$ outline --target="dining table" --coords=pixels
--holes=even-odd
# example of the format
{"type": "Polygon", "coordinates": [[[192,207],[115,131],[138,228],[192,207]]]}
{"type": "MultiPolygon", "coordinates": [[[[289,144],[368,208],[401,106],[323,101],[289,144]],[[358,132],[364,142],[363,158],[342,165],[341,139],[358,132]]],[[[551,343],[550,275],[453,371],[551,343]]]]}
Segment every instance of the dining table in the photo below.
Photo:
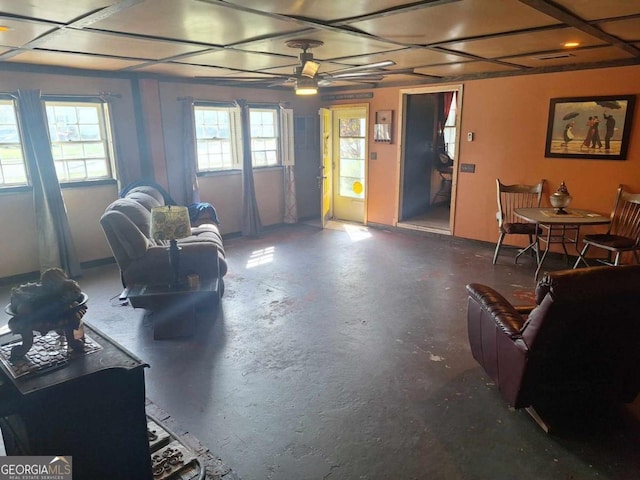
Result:
{"type": "Polygon", "coordinates": [[[536,224],[540,227],[532,246],[536,252],[537,266],[534,276],[536,281],[552,244],[560,244],[567,259],[569,255],[566,245],[571,245],[575,248],[578,257],[577,266],[581,260],[586,264],[579,247],[580,233],[580,228],[584,226],[605,225],[610,223],[610,216],[589,210],[568,208],[564,209],[559,209],[551,207],[535,207],[531,208],[516,208],[513,213],[520,219],[536,224]],[[539,246],[541,242],[545,245],[541,256],[539,253],[539,246]]]}

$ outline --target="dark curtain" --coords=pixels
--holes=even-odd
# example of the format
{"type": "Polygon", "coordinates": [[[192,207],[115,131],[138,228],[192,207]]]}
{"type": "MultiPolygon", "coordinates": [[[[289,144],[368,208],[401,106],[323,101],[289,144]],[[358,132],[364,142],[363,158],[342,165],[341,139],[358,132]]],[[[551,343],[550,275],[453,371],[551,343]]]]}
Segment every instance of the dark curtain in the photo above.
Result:
{"type": "Polygon", "coordinates": [[[39,90],[19,90],[17,100],[20,126],[24,139],[25,156],[33,190],[40,267],[41,271],[54,267],[62,268],[70,277],[77,277],[82,273],[73,242],[66,210],[54,164],[44,108],[39,90]]]}
{"type": "Polygon", "coordinates": [[[440,107],[438,113],[438,141],[437,150],[438,152],[447,153],[446,151],[444,135],[444,129],[446,121],[450,111],[451,105],[456,93],[455,91],[451,91],[447,92],[439,92],[440,107]]]}
{"type": "Polygon", "coordinates": [[[192,97],[181,98],[182,104],[181,114],[182,118],[182,133],[183,163],[184,167],[183,171],[183,177],[184,201],[180,204],[187,205],[200,202],[197,174],[195,123],[193,107],[194,101],[192,97]]]}
{"type": "MultiPolygon", "coordinates": [[[[126,160],[122,154],[120,146],[121,142],[117,140],[124,137],[118,133],[125,129],[131,127],[123,121],[112,121],[110,125],[115,141],[112,142],[114,150],[116,174],[119,189],[121,189],[139,177],[139,171],[133,171],[132,162],[126,160]]],[[[126,114],[118,112],[122,108],[118,101],[120,95],[101,94],[99,98],[106,103],[109,110],[109,119],[121,119],[126,118],[126,114]]]]}
{"type": "Polygon", "coordinates": [[[253,171],[251,149],[250,120],[249,108],[245,100],[238,100],[237,103],[240,109],[242,132],[243,167],[242,172],[243,202],[242,233],[244,236],[255,237],[260,235],[262,227],[256,198],[253,171]]]}

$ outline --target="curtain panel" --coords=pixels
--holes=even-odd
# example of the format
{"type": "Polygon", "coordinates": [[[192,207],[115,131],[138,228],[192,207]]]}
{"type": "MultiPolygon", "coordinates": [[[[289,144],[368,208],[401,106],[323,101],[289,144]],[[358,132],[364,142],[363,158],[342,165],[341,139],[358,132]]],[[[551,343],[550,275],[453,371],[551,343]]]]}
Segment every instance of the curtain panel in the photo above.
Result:
{"type": "Polygon", "coordinates": [[[18,90],[17,103],[20,127],[24,137],[24,147],[27,166],[33,190],[40,271],[55,267],[61,268],[71,277],[76,277],[82,274],[71,233],[66,208],[57,176],[53,159],[46,117],[40,90],[18,90]]]}
{"type": "Polygon", "coordinates": [[[240,108],[242,129],[242,161],[243,165],[242,172],[243,203],[242,228],[242,232],[243,236],[256,237],[260,235],[262,228],[256,197],[253,170],[251,150],[250,118],[249,109],[246,100],[237,100],[237,104],[240,108]]]}
{"type": "Polygon", "coordinates": [[[183,205],[187,205],[200,202],[199,188],[197,174],[196,142],[194,109],[193,111],[194,100],[191,96],[181,99],[182,103],[181,115],[182,119],[182,141],[184,170],[182,171],[184,188],[184,200],[183,205]]]}
{"type": "Polygon", "coordinates": [[[280,111],[281,121],[281,144],[282,160],[284,180],[284,223],[292,224],[298,222],[295,177],[295,156],[293,128],[294,118],[293,110],[281,107],[280,111]]]}

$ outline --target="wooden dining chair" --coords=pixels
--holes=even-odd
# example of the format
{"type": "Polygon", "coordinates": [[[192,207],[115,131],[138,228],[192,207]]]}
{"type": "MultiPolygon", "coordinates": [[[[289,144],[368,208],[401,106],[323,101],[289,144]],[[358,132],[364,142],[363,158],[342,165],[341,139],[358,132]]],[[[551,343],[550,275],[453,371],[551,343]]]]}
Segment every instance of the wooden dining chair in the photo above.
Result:
{"type": "Polygon", "coordinates": [[[625,190],[623,185],[619,185],[611,216],[611,221],[607,232],[603,234],[589,234],[584,237],[583,241],[585,245],[577,259],[574,268],[578,267],[581,261],[588,266],[585,256],[590,247],[596,247],[607,251],[607,257],[603,259],[594,259],[598,262],[613,266],[619,266],[621,253],[632,252],[636,263],[640,264],[638,253],[640,249],[640,194],[631,193],[625,190]]]}
{"type": "Polygon", "coordinates": [[[529,243],[527,247],[519,251],[515,258],[515,263],[521,255],[527,251],[532,250],[538,259],[538,254],[537,236],[540,232],[538,225],[534,223],[524,222],[514,215],[514,210],[518,208],[531,208],[540,206],[545,181],[543,178],[538,184],[532,185],[517,184],[515,185],[505,185],[496,178],[498,210],[496,214],[496,218],[498,223],[499,237],[495,250],[493,258],[493,265],[497,260],[501,246],[506,235],[527,235],[529,239],[529,243]]]}

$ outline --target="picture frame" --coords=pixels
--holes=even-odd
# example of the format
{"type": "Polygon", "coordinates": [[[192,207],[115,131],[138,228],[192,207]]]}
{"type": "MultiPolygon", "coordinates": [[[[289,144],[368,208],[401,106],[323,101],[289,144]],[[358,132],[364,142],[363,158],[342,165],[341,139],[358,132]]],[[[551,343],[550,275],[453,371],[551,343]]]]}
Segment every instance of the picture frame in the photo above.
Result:
{"type": "Polygon", "coordinates": [[[607,96],[552,98],[550,102],[545,150],[545,157],[588,159],[611,160],[626,160],[636,95],[617,95],[607,96]]]}
{"type": "Polygon", "coordinates": [[[374,142],[378,142],[391,143],[392,139],[393,111],[391,110],[383,110],[375,112],[374,137],[374,142]]]}

